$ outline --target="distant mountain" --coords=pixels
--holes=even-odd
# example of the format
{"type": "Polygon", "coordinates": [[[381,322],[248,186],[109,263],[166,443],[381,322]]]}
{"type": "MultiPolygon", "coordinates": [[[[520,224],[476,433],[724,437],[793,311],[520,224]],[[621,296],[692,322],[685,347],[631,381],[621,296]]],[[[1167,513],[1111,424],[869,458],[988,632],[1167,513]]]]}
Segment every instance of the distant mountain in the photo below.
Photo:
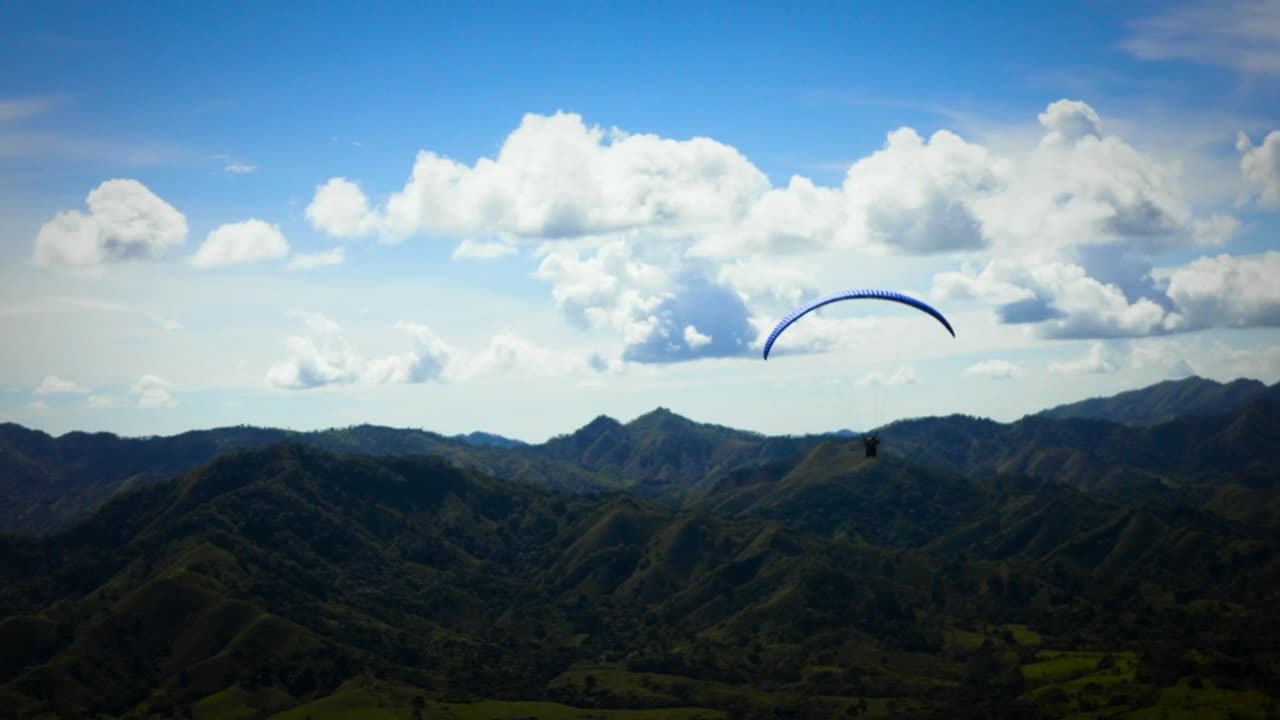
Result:
{"type": "Polygon", "coordinates": [[[558,436],[529,450],[533,454],[574,463],[586,469],[618,480],[619,484],[646,495],[656,495],[671,489],[684,490],[710,484],[738,467],[791,457],[824,440],[823,436],[775,437],[691,420],[660,407],[625,424],[606,416],[598,417],[574,433],[558,436]]]}
{"type": "MultiPolygon", "coordinates": [[[[625,424],[603,415],[574,432],[534,446],[481,431],[449,438],[429,431],[363,425],[309,433],[243,426],[190,432],[169,437],[123,438],[106,433],[69,433],[57,438],[13,424],[0,424],[0,531],[47,532],[68,527],[119,490],[170,478],[227,451],[295,441],[330,451],[392,456],[426,454],[502,478],[565,490],[628,490],[674,507],[705,493],[735,470],[796,458],[823,442],[859,437],[851,429],[806,436],[771,436],[690,420],[661,407],[625,424]]],[[[1254,487],[1277,473],[1276,420],[1267,402],[1280,402],[1280,386],[1265,387],[1253,380],[1222,384],[1193,378],[1097,401],[1093,409],[1146,407],[1151,418],[1176,405],[1184,416],[1172,423],[1130,426],[1107,420],[1053,417],[1066,411],[1060,407],[1007,425],[959,415],[901,421],[882,429],[885,453],[909,456],[913,462],[973,478],[999,473],[1049,479],[1120,500],[1191,493],[1229,516],[1264,523],[1280,514],[1254,487]],[[1218,415],[1199,415],[1217,403],[1232,406],[1218,415]]]]}
{"type": "Polygon", "coordinates": [[[470,433],[453,435],[452,439],[476,446],[510,448],[528,446],[526,442],[505,437],[500,435],[479,431],[474,431],[470,433]]]}
{"type": "Polygon", "coordinates": [[[1195,503],[1235,486],[1273,490],[1280,484],[1280,399],[1262,397],[1233,412],[1211,416],[1192,416],[1149,427],[1131,427],[1103,421],[1075,419],[1059,420],[1033,415],[1008,425],[959,415],[896,422],[881,430],[886,452],[909,457],[914,461],[976,478],[996,474],[1023,475],[1071,485],[1081,490],[1120,500],[1183,497],[1195,503]]]}
{"type": "Polygon", "coordinates": [[[614,708],[650,708],[656,716],[807,717],[1067,717],[1090,707],[1156,715],[1169,693],[1216,708],[1255,708],[1280,688],[1270,664],[1280,620],[1272,610],[1280,584],[1280,555],[1275,536],[1172,504],[1127,505],[1085,496],[1067,487],[1012,477],[970,481],[890,457],[867,462],[851,443],[827,440],[798,458],[729,473],[700,505],[678,513],[629,494],[564,494],[504,481],[430,456],[337,455],[296,443],[227,453],[182,475],[116,495],[78,526],[44,538],[0,536],[0,703],[11,717],[233,717],[357,715],[411,717],[415,701],[432,716],[611,716],[614,708]]]}
{"type": "Polygon", "coordinates": [[[1257,380],[1239,379],[1223,383],[1195,376],[1183,379],[1165,381],[1144,388],[1123,392],[1113,396],[1089,399],[1044,410],[1035,415],[1056,419],[1084,419],[1101,420],[1136,426],[1149,426],[1185,417],[1228,413],[1241,408],[1252,400],[1265,396],[1280,398],[1280,384],[1269,387],[1257,380]]]}
{"type": "Polygon", "coordinates": [[[242,426],[188,432],[169,437],[125,438],[108,433],[69,433],[57,438],[7,422],[0,425],[0,530],[42,533],[64,528],[84,517],[116,491],[164,480],[230,451],[287,442],[299,442],[330,451],[390,456],[428,454],[505,478],[567,489],[609,487],[607,483],[576,466],[542,457],[512,454],[512,448],[479,445],[421,430],[364,425],[313,432],[303,432],[242,426]]]}
{"type": "Polygon", "coordinates": [[[363,425],[311,432],[241,426],[189,432],[170,437],[124,438],[107,433],[69,433],[57,438],[10,423],[0,426],[0,531],[48,532],[70,526],[118,490],[166,479],[228,451],[293,441],[330,451],[388,456],[427,454],[506,479],[568,490],[629,488],[650,497],[687,490],[745,464],[788,457],[823,440],[822,436],[772,438],[755,433],[694,422],[661,408],[625,424],[603,416],[575,432],[535,446],[481,431],[450,438],[430,431],[363,425]]]}

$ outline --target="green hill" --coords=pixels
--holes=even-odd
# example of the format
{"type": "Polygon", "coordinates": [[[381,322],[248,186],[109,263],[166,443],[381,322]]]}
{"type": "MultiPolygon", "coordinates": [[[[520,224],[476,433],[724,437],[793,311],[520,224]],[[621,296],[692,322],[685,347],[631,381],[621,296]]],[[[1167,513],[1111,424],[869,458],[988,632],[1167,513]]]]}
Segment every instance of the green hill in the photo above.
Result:
{"type": "MultiPolygon", "coordinates": [[[[997,474],[1022,475],[1065,484],[1105,497],[1128,502],[1154,498],[1181,498],[1195,505],[1203,505],[1234,488],[1273,490],[1280,475],[1280,399],[1259,398],[1228,414],[1184,418],[1149,427],[1131,427],[1095,420],[1055,420],[1034,415],[1007,425],[959,416],[895,422],[882,431],[887,453],[908,456],[918,462],[976,478],[997,474]]],[[[1237,504],[1224,499],[1215,506],[1230,516],[1244,520],[1237,504]]],[[[1256,519],[1267,523],[1268,514],[1256,519]]]]}
{"type": "Polygon", "coordinates": [[[1190,416],[1216,415],[1232,412],[1261,397],[1280,397],[1280,385],[1268,387],[1258,380],[1239,379],[1224,383],[1194,376],[1178,380],[1169,380],[1143,388],[1117,394],[1109,397],[1093,398],[1044,410],[1036,415],[1056,419],[1084,419],[1101,420],[1136,426],[1150,426],[1190,416]]]}
{"type": "Polygon", "coordinates": [[[187,473],[114,496],[81,524],[47,537],[0,536],[0,699],[15,717],[348,717],[409,716],[414,697],[439,716],[574,717],[648,708],[664,716],[806,717],[1040,714],[1059,718],[1099,701],[1118,711],[1160,707],[1162,695],[1191,680],[1216,689],[1213,702],[1240,709],[1280,688],[1272,662],[1280,581],[1274,535],[1176,504],[1125,505],[1013,475],[972,480],[888,458],[868,464],[849,444],[832,440],[791,461],[726,475],[698,504],[679,512],[626,493],[566,493],[499,479],[440,457],[339,455],[295,443],[227,453],[187,473]]]}

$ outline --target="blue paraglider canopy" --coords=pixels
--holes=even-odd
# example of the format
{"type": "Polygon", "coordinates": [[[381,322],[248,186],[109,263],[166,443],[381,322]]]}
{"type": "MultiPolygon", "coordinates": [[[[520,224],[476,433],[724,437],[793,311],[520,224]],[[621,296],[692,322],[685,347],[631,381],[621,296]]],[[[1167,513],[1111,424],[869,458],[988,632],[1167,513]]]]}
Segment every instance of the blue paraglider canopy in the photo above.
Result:
{"type": "Polygon", "coordinates": [[[782,319],[769,336],[764,345],[763,356],[766,361],[774,343],[782,332],[794,322],[808,313],[827,304],[845,300],[862,299],[875,299],[896,302],[913,307],[930,315],[940,322],[954,338],[956,334],[947,319],[937,310],[920,300],[894,291],[884,290],[863,289],[843,291],[820,297],[794,310],[782,319]]]}

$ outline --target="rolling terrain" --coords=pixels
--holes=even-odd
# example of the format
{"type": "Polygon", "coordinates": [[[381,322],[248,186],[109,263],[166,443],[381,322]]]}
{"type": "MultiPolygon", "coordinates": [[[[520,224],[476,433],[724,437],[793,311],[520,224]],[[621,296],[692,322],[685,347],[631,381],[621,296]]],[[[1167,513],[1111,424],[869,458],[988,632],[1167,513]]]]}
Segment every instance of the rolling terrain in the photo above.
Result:
{"type": "Polygon", "coordinates": [[[57,478],[62,498],[84,498],[79,519],[54,522],[44,532],[0,535],[0,704],[16,717],[215,718],[1064,717],[1271,717],[1280,707],[1280,571],[1275,454],[1280,404],[1261,396],[1226,412],[1140,427],[1098,420],[1031,417],[1006,425],[959,416],[901,422],[880,431],[889,452],[868,461],[857,437],[772,438],[690,421],[662,408],[625,424],[604,417],[538,447],[479,446],[422,432],[365,427],[311,434],[241,428],[139,440],[82,434],[54,438],[13,426],[2,427],[5,492],[57,478]],[[109,491],[106,468],[134,479],[109,491]]]}

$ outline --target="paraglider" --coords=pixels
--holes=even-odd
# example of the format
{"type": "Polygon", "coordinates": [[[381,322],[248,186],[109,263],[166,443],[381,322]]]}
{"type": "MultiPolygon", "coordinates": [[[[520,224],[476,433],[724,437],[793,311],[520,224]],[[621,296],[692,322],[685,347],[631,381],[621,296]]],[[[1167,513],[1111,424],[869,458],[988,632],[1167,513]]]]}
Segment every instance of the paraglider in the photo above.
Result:
{"type": "Polygon", "coordinates": [[[896,302],[916,308],[930,315],[940,322],[954,338],[955,332],[948,320],[937,310],[922,301],[894,291],[865,289],[843,291],[820,297],[794,310],[782,319],[769,336],[764,345],[763,356],[767,361],[772,346],[782,332],[804,315],[825,305],[838,301],[860,299],[876,299],[896,302]]]}
{"type": "MultiPolygon", "coordinates": [[[[871,299],[897,302],[917,309],[933,317],[955,338],[955,332],[950,323],[939,311],[918,299],[890,290],[861,289],[838,292],[820,297],[794,310],[783,318],[770,334],[765,342],[763,350],[763,358],[767,360],[774,343],[787,328],[806,314],[828,304],[844,300],[871,299]]],[[[867,458],[876,458],[877,448],[881,441],[876,433],[863,436],[864,447],[867,458]]]]}
{"type": "Polygon", "coordinates": [[[877,434],[873,433],[869,435],[864,435],[863,440],[865,450],[867,458],[873,458],[877,456],[877,447],[880,441],[877,434]]]}

